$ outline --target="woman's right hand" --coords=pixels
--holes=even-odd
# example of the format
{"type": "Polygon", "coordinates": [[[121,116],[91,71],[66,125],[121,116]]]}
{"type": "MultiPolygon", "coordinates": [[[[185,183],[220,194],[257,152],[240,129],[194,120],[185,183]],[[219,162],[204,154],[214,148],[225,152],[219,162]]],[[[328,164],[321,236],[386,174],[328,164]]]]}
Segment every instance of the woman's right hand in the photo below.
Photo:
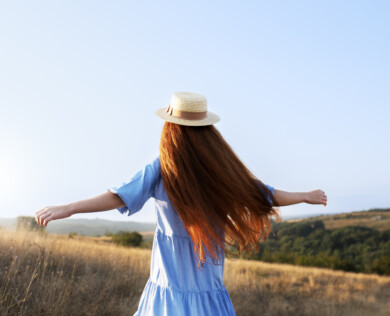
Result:
{"type": "Polygon", "coordinates": [[[326,206],[327,202],[327,197],[324,191],[323,191],[319,189],[317,190],[310,191],[306,193],[306,200],[305,202],[309,204],[323,204],[323,206],[326,206]]]}
{"type": "Polygon", "coordinates": [[[64,205],[60,206],[49,206],[42,209],[35,213],[35,219],[37,222],[39,224],[46,227],[49,222],[53,220],[61,219],[69,217],[72,215],[71,209],[70,209],[69,205],[64,205]]]}

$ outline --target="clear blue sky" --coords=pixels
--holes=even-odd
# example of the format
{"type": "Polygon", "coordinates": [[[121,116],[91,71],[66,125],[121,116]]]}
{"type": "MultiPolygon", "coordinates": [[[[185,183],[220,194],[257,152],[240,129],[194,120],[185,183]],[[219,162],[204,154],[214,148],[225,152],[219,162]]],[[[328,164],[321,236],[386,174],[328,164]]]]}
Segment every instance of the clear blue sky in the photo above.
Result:
{"type": "MultiPolygon", "coordinates": [[[[97,195],[131,178],[133,174],[158,155],[159,140],[163,122],[153,112],[168,105],[172,92],[189,91],[200,93],[207,97],[210,110],[218,114],[222,119],[216,126],[243,161],[258,178],[278,189],[296,192],[323,189],[328,197],[328,206],[302,204],[282,208],[282,215],[289,216],[312,213],[343,212],[379,207],[390,207],[390,56],[390,1],[385,1],[141,1],[3,1],[0,7],[0,217],[31,215],[46,205],[59,205],[97,195]]],[[[73,216],[78,217],[99,217],[116,220],[155,221],[153,204],[149,201],[143,210],[131,217],[124,216],[115,211],[73,216]]]]}

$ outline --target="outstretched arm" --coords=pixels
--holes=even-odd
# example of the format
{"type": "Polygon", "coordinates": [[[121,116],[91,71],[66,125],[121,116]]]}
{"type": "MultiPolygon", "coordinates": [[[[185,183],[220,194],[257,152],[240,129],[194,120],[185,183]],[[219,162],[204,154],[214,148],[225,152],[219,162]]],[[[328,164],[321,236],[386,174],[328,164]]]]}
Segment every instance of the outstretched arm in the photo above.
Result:
{"type": "Polygon", "coordinates": [[[69,217],[74,214],[79,213],[98,212],[110,210],[125,206],[121,198],[117,195],[109,191],[106,192],[95,197],[83,200],[65,205],[57,206],[49,206],[42,209],[35,213],[35,218],[38,224],[43,226],[47,226],[50,221],[69,217]]]}
{"type": "Polygon", "coordinates": [[[327,201],[327,197],[324,191],[320,190],[320,189],[307,192],[290,192],[274,189],[274,194],[275,200],[279,203],[274,206],[286,206],[300,203],[317,204],[322,204],[326,207],[327,201]]]}

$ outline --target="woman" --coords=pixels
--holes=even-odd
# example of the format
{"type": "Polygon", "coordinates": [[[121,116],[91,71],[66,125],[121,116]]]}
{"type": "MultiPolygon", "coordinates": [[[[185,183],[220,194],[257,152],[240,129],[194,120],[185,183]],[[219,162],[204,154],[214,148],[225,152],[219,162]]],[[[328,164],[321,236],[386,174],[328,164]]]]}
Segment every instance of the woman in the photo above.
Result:
{"type": "Polygon", "coordinates": [[[304,202],[314,204],[326,204],[327,198],[322,190],[298,193],[277,190],[257,179],[243,164],[213,125],[219,120],[219,116],[207,111],[207,99],[199,94],[187,92],[178,92],[173,94],[169,107],[158,110],[156,114],[166,121],[161,135],[160,154],[154,161],[141,170],[128,182],[96,197],[62,206],[46,207],[36,213],[36,221],[45,227],[50,221],[68,217],[77,213],[96,212],[109,210],[117,208],[121,213],[130,215],[140,210],[146,201],[151,197],[155,198],[157,221],[152,254],[150,276],[141,297],[136,315],[235,315],[233,306],[222,280],[226,245],[235,246],[239,251],[258,248],[258,242],[265,239],[270,231],[270,220],[273,215],[279,220],[278,207],[304,202]]]}

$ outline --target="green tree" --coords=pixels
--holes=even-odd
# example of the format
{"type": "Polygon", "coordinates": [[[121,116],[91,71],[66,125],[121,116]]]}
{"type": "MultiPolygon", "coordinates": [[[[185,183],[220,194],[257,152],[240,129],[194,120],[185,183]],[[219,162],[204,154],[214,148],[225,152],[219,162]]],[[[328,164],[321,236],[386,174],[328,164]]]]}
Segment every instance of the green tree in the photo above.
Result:
{"type": "Polygon", "coordinates": [[[120,245],[134,247],[138,247],[141,245],[142,241],[142,235],[135,231],[131,232],[127,231],[120,231],[116,234],[112,234],[111,238],[113,242],[120,245]]]}
{"type": "Polygon", "coordinates": [[[28,216],[18,216],[17,219],[17,228],[18,232],[20,230],[37,231],[42,232],[46,231],[46,227],[39,225],[36,221],[34,217],[28,216]]]}

